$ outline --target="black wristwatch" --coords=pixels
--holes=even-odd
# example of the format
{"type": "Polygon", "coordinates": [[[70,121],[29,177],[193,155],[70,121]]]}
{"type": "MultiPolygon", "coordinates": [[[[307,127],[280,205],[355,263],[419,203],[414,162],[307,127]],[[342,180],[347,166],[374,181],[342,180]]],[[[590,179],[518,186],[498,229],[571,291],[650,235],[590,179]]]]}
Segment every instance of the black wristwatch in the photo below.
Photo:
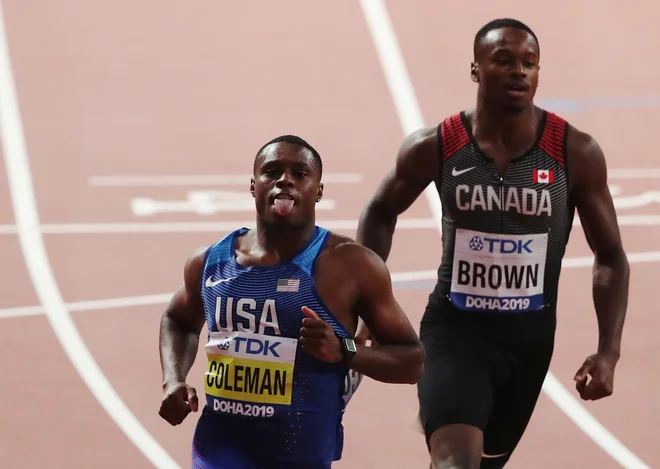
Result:
{"type": "Polygon", "coordinates": [[[342,356],[341,364],[345,366],[349,366],[357,351],[357,347],[353,339],[349,338],[340,338],[340,348],[342,356]]]}

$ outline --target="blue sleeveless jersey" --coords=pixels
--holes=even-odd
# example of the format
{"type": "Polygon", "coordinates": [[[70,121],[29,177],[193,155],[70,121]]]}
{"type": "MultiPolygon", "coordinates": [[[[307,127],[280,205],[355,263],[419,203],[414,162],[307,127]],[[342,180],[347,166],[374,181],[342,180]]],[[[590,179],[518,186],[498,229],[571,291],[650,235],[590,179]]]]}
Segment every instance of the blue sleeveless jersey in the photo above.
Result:
{"type": "Polygon", "coordinates": [[[359,384],[361,377],[339,365],[326,363],[303,351],[298,344],[299,333],[304,315],[301,308],[306,305],[333,327],[338,336],[347,338],[349,334],[326,307],[315,289],[315,265],[332,233],[317,226],[310,240],[291,261],[273,266],[244,267],[236,262],[235,249],[237,238],[247,232],[246,227],[236,230],[209,248],[206,254],[200,285],[209,335],[205,348],[207,363],[204,379],[206,403],[196,429],[193,449],[200,461],[212,462],[214,448],[228,446],[265,461],[291,464],[296,462],[327,463],[340,458],[343,445],[342,416],[346,405],[359,384]]]}

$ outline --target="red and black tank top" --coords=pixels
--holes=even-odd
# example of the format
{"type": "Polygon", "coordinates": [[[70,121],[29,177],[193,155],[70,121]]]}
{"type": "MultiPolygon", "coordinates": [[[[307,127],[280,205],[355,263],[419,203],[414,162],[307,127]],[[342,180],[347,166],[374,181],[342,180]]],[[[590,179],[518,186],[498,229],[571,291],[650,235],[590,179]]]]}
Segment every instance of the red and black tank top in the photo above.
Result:
{"type": "Polygon", "coordinates": [[[436,182],[443,208],[443,257],[438,273],[438,284],[431,298],[448,300],[459,310],[479,315],[492,313],[522,316],[541,311],[555,310],[561,265],[573,222],[574,210],[569,194],[566,154],[567,122],[554,114],[546,111],[542,117],[535,145],[524,154],[510,161],[505,173],[500,177],[494,161],[483,154],[473,136],[470,122],[463,111],[444,120],[438,127],[438,139],[440,147],[441,171],[436,182]]]}

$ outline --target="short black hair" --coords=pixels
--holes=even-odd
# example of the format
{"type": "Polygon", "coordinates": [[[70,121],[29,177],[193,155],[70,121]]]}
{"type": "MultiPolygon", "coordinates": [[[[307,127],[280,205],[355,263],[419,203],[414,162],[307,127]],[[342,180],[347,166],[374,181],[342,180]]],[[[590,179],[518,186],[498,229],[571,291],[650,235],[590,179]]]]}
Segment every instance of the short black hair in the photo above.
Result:
{"type": "Polygon", "coordinates": [[[256,167],[256,163],[263,150],[271,144],[280,143],[288,143],[297,145],[307,149],[312,153],[314,162],[318,167],[321,175],[323,169],[321,156],[317,150],[310,144],[299,136],[289,134],[285,134],[274,138],[267,142],[258,150],[255,156],[255,169],[256,167]]]}
{"type": "Polygon", "coordinates": [[[513,28],[523,30],[527,32],[534,37],[540,54],[540,47],[538,39],[536,35],[529,26],[518,20],[511,18],[500,18],[491,21],[484,25],[476,34],[474,39],[473,52],[476,59],[478,44],[490,31],[503,28],[513,28]]]}

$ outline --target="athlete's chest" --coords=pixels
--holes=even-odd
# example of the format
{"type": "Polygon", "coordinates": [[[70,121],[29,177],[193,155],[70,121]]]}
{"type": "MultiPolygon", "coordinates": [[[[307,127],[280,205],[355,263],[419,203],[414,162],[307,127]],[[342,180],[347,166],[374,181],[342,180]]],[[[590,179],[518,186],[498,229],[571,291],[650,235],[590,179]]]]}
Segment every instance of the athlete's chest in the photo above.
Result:
{"type": "Polygon", "coordinates": [[[441,177],[441,196],[445,210],[455,218],[472,217],[479,214],[483,215],[512,216],[518,218],[528,217],[550,219],[566,206],[567,198],[567,179],[563,166],[556,160],[538,149],[534,149],[523,157],[509,162],[504,171],[498,170],[495,162],[484,157],[471,145],[467,145],[443,162],[441,177]]]}
{"type": "Polygon", "coordinates": [[[202,294],[209,331],[235,331],[266,335],[297,337],[304,314],[301,309],[303,305],[314,309],[319,309],[314,290],[313,279],[300,270],[292,266],[275,267],[267,269],[237,269],[235,265],[228,263],[224,265],[217,265],[204,271],[202,294]]]}

